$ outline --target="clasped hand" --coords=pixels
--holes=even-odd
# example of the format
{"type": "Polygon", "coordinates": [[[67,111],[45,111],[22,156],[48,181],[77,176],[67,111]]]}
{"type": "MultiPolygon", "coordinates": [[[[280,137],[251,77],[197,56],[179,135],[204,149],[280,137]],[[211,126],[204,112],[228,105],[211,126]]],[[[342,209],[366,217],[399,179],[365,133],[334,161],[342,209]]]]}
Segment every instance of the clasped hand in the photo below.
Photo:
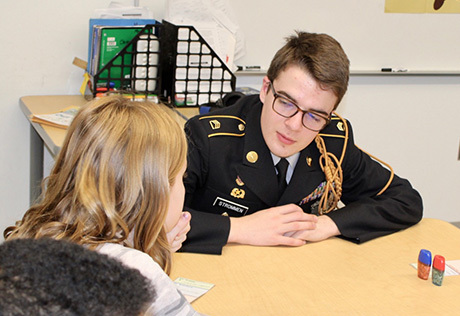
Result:
{"type": "Polygon", "coordinates": [[[250,215],[242,217],[233,217],[230,219],[231,227],[228,242],[263,246],[277,245],[294,246],[299,246],[303,245],[308,241],[320,241],[339,234],[337,227],[333,221],[327,216],[318,216],[306,213],[298,206],[293,204],[285,205],[262,210],[250,215]]]}

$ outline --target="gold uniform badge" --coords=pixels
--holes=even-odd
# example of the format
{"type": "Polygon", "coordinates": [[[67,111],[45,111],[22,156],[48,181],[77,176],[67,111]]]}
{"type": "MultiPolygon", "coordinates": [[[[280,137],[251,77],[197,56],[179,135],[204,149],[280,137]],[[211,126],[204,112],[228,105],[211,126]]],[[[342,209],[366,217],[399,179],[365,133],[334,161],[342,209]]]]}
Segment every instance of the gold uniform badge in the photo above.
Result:
{"type": "Polygon", "coordinates": [[[341,131],[344,131],[344,127],[343,122],[342,123],[341,121],[337,123],[337,129],[341,131]]]}
{"type": "Polygon", "coordinates": [[[209,123],[212,129],[215,130],[220,128],[221,127],[221,123],[217,120],[212,120],[210,121],[209,122],[209,123]]]}
{"type": "Polygon", "coordinates": [[[243,189],[235,188],[231,191],[230,195],[236,198],[243,199],[245,195],[245,191],[243,189]]]}

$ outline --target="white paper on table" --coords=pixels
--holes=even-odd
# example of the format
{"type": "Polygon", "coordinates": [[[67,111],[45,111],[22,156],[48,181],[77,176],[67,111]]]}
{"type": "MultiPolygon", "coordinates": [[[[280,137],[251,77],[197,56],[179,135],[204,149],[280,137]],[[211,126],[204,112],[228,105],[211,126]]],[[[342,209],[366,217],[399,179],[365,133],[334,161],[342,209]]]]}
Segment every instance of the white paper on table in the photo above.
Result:
{"type": "MultiPolygon", "coordinates": [[[[460,275],[460,260],[453,260],[449,261],[446,261],[445,263],[445,267],[444,276],[453,276],[460,275]]],[[[416,270],[418,267],[418,263],[411,263],[411,266],[415,268],[416,270]]],[[[430,271],[430,276],[431,274],[431,269],[430,271]]]]}
{"type": "Polygon", "coordinates": [[[204,282],[198,281],[181,277],[174,280],[176,287],[184,296],[190,303],[194,301],[209,291],[215,284],[204,282]]]}

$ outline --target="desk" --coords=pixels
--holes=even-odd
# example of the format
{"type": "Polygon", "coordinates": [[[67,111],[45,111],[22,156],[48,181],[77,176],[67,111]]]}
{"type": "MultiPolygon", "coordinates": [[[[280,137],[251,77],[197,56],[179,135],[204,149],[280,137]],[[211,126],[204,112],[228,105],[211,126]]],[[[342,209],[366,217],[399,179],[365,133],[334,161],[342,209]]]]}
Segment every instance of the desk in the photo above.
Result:
{"type": "MultiPolygon", "coordinates": [[[[88,102],[82,95],[63,95],[61,96],[25,96],[20,99],[20,107],[23,112],[31,124],[30,131],[30,180],[29,184],[30,188],[30,203],[32,204],[41,193],[40,185],[43,178],[43,155],[44,157],[43,147],[46,146],[54,158],[57,155],[63,143],[67,131],[63,129],[38,124],[30,121],[30,114],[43,114],[56,112],[72,105],[81,106],[88,102]]],[[[180,108],[179,112],[186,117],[191,117],[198,114],[198,108],[180,108]]]]}
{"type": "Polygon", "coordinates": [[[457,315],[460,311],[460,276],[445,277],[442,287],[434,286],[430,279],[426,281],[418,278],[416,270],[409,264],[417,262],[418,254],[421,248],[429,249],[433,255],[438,254],[442,255],[448,260],[460,260],[460,229],[446,222],[435,219],[423,219],[420,223],[406,230],[358,245],[336,238],[295,248],[285,247],[260,247],[237,245],[225,245],[222,256],[184,253],[174,253],[171,278],[182,277],[216,284],[211,290],[192,304],[196,310],[202,313],[220,316],[233,315],[366,315],[457,315]]]}

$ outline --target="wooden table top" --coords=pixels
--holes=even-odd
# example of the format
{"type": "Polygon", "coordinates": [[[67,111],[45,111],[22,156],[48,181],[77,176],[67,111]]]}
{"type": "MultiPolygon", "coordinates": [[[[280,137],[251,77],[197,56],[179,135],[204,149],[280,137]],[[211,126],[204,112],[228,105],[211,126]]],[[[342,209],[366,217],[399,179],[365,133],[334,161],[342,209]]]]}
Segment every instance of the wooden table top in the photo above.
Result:
{"type": "Polygon", "coordinates": [[[332,238],[328,240],[299,247],[260,247],[241,245],[226,245],[222,256],[185,253],[174,253],[172,279],[182,277],[215,284],[214,288],[198,299],[192,304],[197,311],[209,315],[413,315],[453,315],[460,312],[460,276],[446,276],[441,287],[433,285],[430,279],[426,281],[418,278],[416,269],[409,265],[417,262],[419,250],[423,248],[430,250],[434,254],[443,255],[446,260],[460,260],[460,229],[447,222],[435,219],[423,219],[420,223],[406,230],[358,245],[338,238],[332,238]]]}

